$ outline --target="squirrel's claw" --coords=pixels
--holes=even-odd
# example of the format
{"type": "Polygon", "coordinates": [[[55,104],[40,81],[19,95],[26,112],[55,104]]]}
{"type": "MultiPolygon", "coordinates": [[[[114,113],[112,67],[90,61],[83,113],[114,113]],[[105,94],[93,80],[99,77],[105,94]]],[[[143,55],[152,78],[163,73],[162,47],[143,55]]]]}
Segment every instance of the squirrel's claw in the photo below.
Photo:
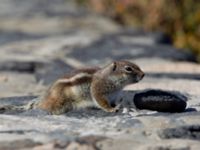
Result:
{"type": "Polygon", "coordinates": [[[121,106],[121,104],[119,104],[113,108],[108,109],[107,112],[118,112],[121,106]]]}

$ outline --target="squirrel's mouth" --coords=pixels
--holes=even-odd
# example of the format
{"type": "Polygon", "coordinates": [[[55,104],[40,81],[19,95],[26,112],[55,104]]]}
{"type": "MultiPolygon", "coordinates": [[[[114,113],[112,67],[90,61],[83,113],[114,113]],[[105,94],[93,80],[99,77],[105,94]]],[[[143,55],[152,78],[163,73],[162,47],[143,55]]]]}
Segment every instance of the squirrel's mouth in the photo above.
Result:
{"type": "Polygon", "coordinates": [[[145,74],[144,73],[142,74],[137,76],[136,78],[136,82],[138,82],[144,78],[145,74]]]}

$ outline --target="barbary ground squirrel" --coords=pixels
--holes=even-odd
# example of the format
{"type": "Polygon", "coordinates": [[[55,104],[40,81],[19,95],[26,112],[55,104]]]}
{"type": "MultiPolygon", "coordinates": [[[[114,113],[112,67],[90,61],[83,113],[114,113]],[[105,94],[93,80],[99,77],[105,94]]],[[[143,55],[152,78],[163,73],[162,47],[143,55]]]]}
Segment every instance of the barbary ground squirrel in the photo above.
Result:
{"type": "MultiPolygon", "coordinates": [[[[96,106],[107,112],[115,112],[119,109],[119,105],[112,107],[109,103],[109,98],[112,94],[117,92],[122,89],[126,85],[139,82],[144,76],[143,71],[135,64],[128,61],[120,60],[122,61],[115,61],[108,65],[102,68],[89,68],[76,70],[73,72],[59,79],[54,83],[50,87],[47,91],[45,95],[38,101],[34,101],[24,106],[22,106],[19,108],[25,110],[38,108],[47,111],[52,114],[61,114],[69,111],[74,109],[83,108],[90,106],[96,106]]],[[[18,107],[8,107],[14,110],[14,109],[18,107]]]]}

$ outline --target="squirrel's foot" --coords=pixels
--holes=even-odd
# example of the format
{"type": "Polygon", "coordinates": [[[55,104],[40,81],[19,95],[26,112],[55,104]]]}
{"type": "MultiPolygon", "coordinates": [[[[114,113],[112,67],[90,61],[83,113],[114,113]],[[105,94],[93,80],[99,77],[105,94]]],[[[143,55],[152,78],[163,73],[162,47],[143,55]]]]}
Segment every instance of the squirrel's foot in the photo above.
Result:
{"type": "Polygon", "coordinates": [[[113,108],[112,107],[108,109],[107,109],[104,111],[111,112],[118,112],[121,106],[121,104],[118,105],[113,108]]]}

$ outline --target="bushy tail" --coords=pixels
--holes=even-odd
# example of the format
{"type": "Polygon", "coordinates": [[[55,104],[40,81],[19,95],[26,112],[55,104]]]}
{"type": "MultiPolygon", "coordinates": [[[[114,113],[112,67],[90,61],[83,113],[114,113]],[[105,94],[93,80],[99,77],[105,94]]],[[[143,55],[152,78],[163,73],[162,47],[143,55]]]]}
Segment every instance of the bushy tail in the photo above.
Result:
{"type": "Polygon", "coordinates": [[[0,113],[3,113],[13,111],[24,111],[25,110],[24,106],[17,106],[11,105],[8,105],[4,106],[0,106],[0,113]]]}
{"type": "Polygon", "coordinates": [[[0,106],[0,113],[13,112],[21,112],[27,110],[34,109],[37,103],[38,103],[38,99],[35,99],[33,100],[28,103],[24,105],[19,106],[13,105],[8,105],[0,106]]]}

